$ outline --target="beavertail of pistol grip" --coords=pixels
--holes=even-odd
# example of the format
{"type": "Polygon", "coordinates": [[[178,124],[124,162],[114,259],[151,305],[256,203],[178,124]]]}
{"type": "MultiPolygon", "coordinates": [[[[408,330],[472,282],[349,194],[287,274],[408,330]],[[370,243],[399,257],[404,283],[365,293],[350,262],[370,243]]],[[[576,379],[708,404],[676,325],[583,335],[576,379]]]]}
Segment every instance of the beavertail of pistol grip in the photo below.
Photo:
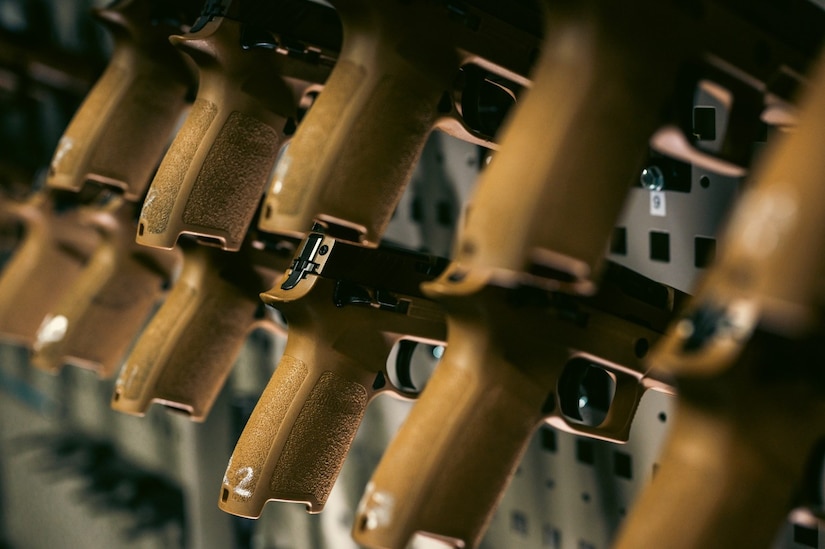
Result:
{"type": "Polygon", "coordinates": [[[53,158],[47,182],[47,186],[79,192],[88,179],[119,188],[127,199],[137,201],[143,194],[186,105],[186,95],[194,80],[191,69],[169,43],[168,35],[180,31],[180,26],[157,22],[152,11],[154,2],[150,0],[126,0],[97,12],[114,37],[115,45],[112,57],[105,71],[86,98],[60,140],[53,158]]]}
{"type": "Polygon", "coordinates": [[[261,304],[257,295],[281,273],[253,263],[244,251],[233,253],[189,242],[183,248],[183,269],[163,304],[146,327],[129,355],[117,379],[112,404],[114,410],[142,416],[154,401],[186,412],[193,420],[202,421],[207,415],[226,379],[249,332],[263,320],[256,314],[261,304]]]}
{"type": "MultiPolygon", "coordinates": [[[[151,185],[140,216],[137,242],[154,247],[172,248],[182,232],[203,237],[227,250],[238,251],[257,207],[281,145],[295,120],[302,87],[289,75],[291,64],[300,63],[270,49],[254,46],[242,47],[242,22],[219,16],[208,22],[196,32],[171,38],[174,44],[193,59],[199,68],[200,81],[194,105],[163,160],[151,185]]],[[[313,76],[322,82],[324,73],[313,76]]]]}
{"type": "Polygon", "coordinates": [[[0,274],[0,337],[4,337],[25,345],[33,345],[42,320],[68,290],[81,272],[99,242],[99,236],[93,227],[81,223],[79,212],[75,208],[59,211],[55,210],[54,197],[50,192],[42,192],[32,197],[27,203],[19,205],[16,210],[24,226],[24,239],[0,274]]]}
{"type": "Polygon", "coordinates": [[[41,369],[55,373],[67,363],[95,370],[102,377],[110,377],[115,373],[128,348],[156,305],[178,262],[179,254],[140,246],[134,241],[135,221],[138,205],[131,202],[121,201],[114,211],[102,211],[91,213],[89,222],[95,226],[101,235],[101,243],[95,250],[88,263],[71,287],[44,319],[38,331],[31,363],[41,369]]]}

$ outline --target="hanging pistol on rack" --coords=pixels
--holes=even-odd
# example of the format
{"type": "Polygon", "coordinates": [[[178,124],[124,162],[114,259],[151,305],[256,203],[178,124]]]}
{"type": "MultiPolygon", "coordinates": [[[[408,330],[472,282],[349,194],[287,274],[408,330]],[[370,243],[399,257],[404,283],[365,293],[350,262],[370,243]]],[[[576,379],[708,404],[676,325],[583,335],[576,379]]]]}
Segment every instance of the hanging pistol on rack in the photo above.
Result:
{"type": "Polygon", "coordinates": [[[119,411],[143,415],[154,400],[184,411],[194,420],[204,420],[217,396],[249,331],[267,323],[258,296],[287,268],[298,239],[288,237],[265,245],[250,226],[279,151],[295,130],[303,102],[318,93],[331,68],[340,36],[339,22],[332,9],[311,2],[281,3],[242,0],[218,5],[207,3],[201,16],[188,34],[172,37],[173,43],[196,63],[201,78],[193,108],[158,169],[140,215],[137,242],[145,246],[172,249],[182,234],[183,270],[164,303],[134,346],[117,380],[111,407],[119,411]],[[297,36],[310,41],[299,47],[293,39],[297,36]]]}
{"type": "Polygon", "coordinates": [[[443,338],[443,320],[418,316],[434,308],[406,281],[401,290],[392,286],[391,276],[413,282],[433,270],[415,271],[421,260],[386,259],[405,256],[376,248],[431,130],[438,127],[472,142],[493,146],[493,133],[498,121],[487,121],[478,107],[486,92],[512,103],[514,94],[491,82],[497,78],[524,86],[539,35],[527,29],[536,21],[527,3],[514,4],[512,11],[524,19],[520,24],[461,2],[448,6],[430,2],[378,3],[362,0],[333,1],[344,26],[344,42],[334,71],[276,168],[259,224],[262,232],[285,235],[303,235],[316,219],[322,229],[307,236],[289,276],[261,295],[265,302],[284,311],[289,327],[287,349],[238,442],[225,474],[219,506],[230,513],[258,518],[266,501],[274,499],[303,502],[313,514],[321,511],[343,463],[367,403],[380,389],[375,377],[384,370],[391,344],[405,336],[430,340],[443,338]],[[346,247],[359,255],[363,264],[351,261],[340,264],[324,256],[346,247]],[[315,275],[315,263],[340,270],[338,275],[315,275]],[[465,79],[460,102],[455,101],[456,83],[465,79]],[[484,70],[497,76],[484,80],[484,70]],[[356,282],[354,286],[340,285],[338,281],[356,282]]]}
{"type": "Polygon", "coordinates": [[[120,195],[125,203],[140,200],[174,127],[187,105],[186,96],[193,81],[191,70],[168,42],[168,35],[180,31],[192,14],[188,1],[166,2],[146,0],[122,0],[96,12],[114,38],[114,51],[107,68],[89,93],[60,140],[51,164],[45,188],[35,193],[19,210],[25,233],[23,244],[7,265],[0,279],[0,332],[30,346],[34,344],[41,321],[61,299],[70,300],[71,289],[100,242],[99,232],[77,208],[83,204],[91,206],[107,204],[113,194],[120,195]]]}
{"type": "Polygon", "coordinates": [[[389,352],[401,339],[439,345],[446,337],[443,311],[420,293],[419,285],[442,271],[447,262],[441,258],[394,249],[366,247],[328,236],[320,226],[308,235],[292,265],[274,287],[261,295],[266,304],[277,307],[288,319],[289,333],[283,356],[239,440],[228,465],[221,493],[221,509],[236,514],[257,517],[267,500],[303,501],[312,512],[321,512],[370,400],[378,394],[391,390],[410,399],[417,390],[404,363],[396,373],[387,370],[389,352]]]}
{"type": "Polygon", "coordinates": [[[689,305],[646,360],[656,370],[673,376],[679,388],[675,420],[664,446],[655,477],[635,505],[619,533],[616,547],[718,548],[736,546],[761,547],[770,546],[788,512],[805,467],[817,442],[825,435],[825,398],[823,293],[825,238],[821,195],[825,189],[825,159],[820,151],[825,134],[825,57],[822,58],[800,105],[797,128],[778,138],[762,158],[745,193],[722,234],[717,260],[704,278],[689,305]]]}
{"type": "MultiPolygon", "coordinates": [[[[630,284],[650,289],[627,304],[611,307],[611,287],[623,288],[603,261],[608,238],[650,142],[686,94],[680,86],[694,85],[705,53],[697,44],[723,49],[715,40],[690,40],[707,32],[710,9],[693,13],[673,4],[642,2],[633,13],[615,4],[597,2],[547,3],[545,40],[532,85],[505,129],[499,151],[481,178],[455,247],[453,265],[422,290],[446,309],[448,320],[447,350],[411,413],[382,459],[361,501],[352,532],[357,542],[369,547],[404,547],[417,532],[467,547],[476,547],[535,429],[544,422],[574,433],[620,442],[626,440],[636,406],[645,387],[669,390],[667,379],[654,379],[641,360],[677,304],[674,291],[651,281],[630,284]],[[594,410],[581,409],[580,397],[601,402],[594,410]]],[[[725,165],[748,159],[748,147],[739,145],[720,152],[725,165]]],[[[737,129],[729,139],[747,137],[750,146],[755,136],[737,129]]]]}

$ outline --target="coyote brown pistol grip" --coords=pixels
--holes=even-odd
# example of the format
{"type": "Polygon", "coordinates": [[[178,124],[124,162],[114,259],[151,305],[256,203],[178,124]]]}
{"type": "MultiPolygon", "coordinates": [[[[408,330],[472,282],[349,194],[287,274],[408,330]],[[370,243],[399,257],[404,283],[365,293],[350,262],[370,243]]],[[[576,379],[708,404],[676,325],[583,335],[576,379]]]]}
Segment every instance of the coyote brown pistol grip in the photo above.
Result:
{"type": "Polygon", "coordinates": [[[269,256],[260,261],[261,257],[245,245],[239,252],[229,252],[185,240],[182,244],[183,260],[182,271],[160,309],[156,312],[131,351],[116,381],[112,404],[114,410],[142,416],[154,401],[183,411],[196,421],[204,420],[227,377],[244,341],[251,330],[265,322],[257,313],[260,305],[258,294],[270,285],[285,268],[269,256]]]}
{"type": "MultiPolygon", "coordinates": [[[[284,354],[237,443],[224,477],[219,505],[222,510],[238,515],[257,518],[268,500],[304,502],[311,513],[321,512],[342,466],[368,403],[373,396],[389,388],[386,366],[391,347],[402,338],[441,343],[445,335],[444,318],[439,308],[419,295],[416,282],[427,276],[428,270],[444,268],[427,256],[395,254],[348,244],[312,232],[305,242],[304,252],[311,248],[317,255],[303,253],[276,286],[261,296],[265,302],[279,308],[288,320],[288,339],[284,354]],[[353,259],[362,266],[384,267],[373,273],[359,273],[345,267],[341,272],[353,276],[350,280],[336,279],[334,263],[343,257],[348,266],[353,259]],[[296,278],[296,274],[313,259],[321,263],[316,270],[296,278]],[[379,290],[375,288],[376,275],[388,285],[379,290]],[[393,276],[407,280],[394,289],[393,276]]],[[[401,388],[401,393],[412,397],[413,387],[401,388]]]]}
{"type": "MultiPolygon", "coordinates": [[[[500,47],[504,42],[482,32],[476,32],[450,16],[446,7],[430,2],[371,2],[367,0],[341,0],[333,2],[341,17],[345,36],[339,58],[325,87],[303,121],[273,174],[259,223],[260,230],[303,237],[316,219],[353,230],[364,244],[377,245],[399,199],[431,130],[454,109],[451,96],[454,82],[462,64],[483,55],[492,67],[508,67],[508,74],[527,74],[531,52],[538,40],[534,37],[524,38],[511,28],[512,49],[500,47]]],[[[490,18],[489,27],[498,28],[490,18]]]]}
{"type": "Polygon", "coordinates": [[[96,228],[100,235],[101,243],[94,251],[87,264],[72,286],[44,319],[38,331],[31,359],[32,364],[43,370],[55,372],[68,363],[96,371],[100,377],[110,377],[115,373],[129,346],[147,319],[160,298],[165,285],[169,283],[180,254],[140,246],[133,241],[138,207],[136,203],[117,199],[105,209],[88,213],[88,223],[96,228]]]}
{"type": "Polygon", "coordinates": [[[799,124],[794,132],[781,136],[763,154],[753,173],[753,182],[742,197],[720,239],[720,252],[687,309],[649,356],[651,367],[674,375],[680,388],[674,425],[666,440],[656,477],[642,495],[619,532],[618,548],[666,546],[675,548],[749,546],[769,546],[775,538],[814,445],[825,433],[825,396],[822,383],[823,348],[822,283],[825,278],[825,226],[821,211],[825,177],[825,160],[819,148],[825,134],[825,60],[823,56],[799,107],[799,124]],[[710,483],[717,487],[713,491],[701,490],[710,483]]]}
{"type": "MultiPolygon", "coordinates": [[[[627,270],[611,265],[600,294],[592,298],[577,300],[535,289],[494,287],[483,277],[462,273],[452,267],[434,282],[424,285],[424,292],[443,304],[448,311],[448,348],[411,413],[379,463],[358,510],[353,532],[357,542],[370,547],[404,547],[416,532],[460,542],[460,547],[476,547],[529,441],[543,420],[565,431],[615,442],[626,442],[636,409],[646,387],[664,388],[645,379],[646,372],[640,358],[647,346],[657,340],[671,314],[672,303],[663,302],[654,307],[627,293],[619,302],[605,290],[626,282],[627,270]],[[589,421],[577,414],[578,406],[567,406],[571,392],[578,403],[582,367],[604,371],[615,393],[604,405],[603,417],[589,421]],[[638,314],[641,321],[630,320],[638,314]]],[[[636,275],[628,289],[643,281],[644,287],[666,294],[672,290],[636,275]]],[[[595,401],[600,389],[588,395],[595,401]]]]}
{"type": "Polygon", "coordinates": [[[137,240],[144,245],[171,249],[182,232],[203,237],[227,250],[235,251],[240,248],[271,172],[278,152],[292,126],[296,123],[297,109],[303,90],[313,82],[323,82],[328,69],[320,65],[314,68],[271,49],[243,44],[242,31],[244,23],[224,17],[215,17],[195,32],[170,38],[174,44],[193,59],[199,68],[200,78],[197,96],[190,112],[163,160],[151,185],[140,217],[137,240]]]}
{"type": "Polygon", "coordinates": [[[186,94],[194,82],[192,71],[178,52],[169,44],[168,35],[181,31],[180,27],[155,21],[152,13],[154,1],[150,0],[124,0],[97,12],[114,37],[115,48],[108,66],[80,107],[59,142],[51,164],[47,186],[78,192],[88,180],[120,189],[128,200],[137,201],[142,197],[160,158],[187,104],[186,94]]]}
{"type": "Polygon", "coordinates": [[[24,228],[23,240],[0,274],[0,335],[30,347],[34,343],[40,323],[71,286],[84,267],[99,242],[99,236],[93,228],[82,223],[77,209],[71,206],[65,209],[56,205],[61,191],[41,191],[14,208],[24,228]]]}

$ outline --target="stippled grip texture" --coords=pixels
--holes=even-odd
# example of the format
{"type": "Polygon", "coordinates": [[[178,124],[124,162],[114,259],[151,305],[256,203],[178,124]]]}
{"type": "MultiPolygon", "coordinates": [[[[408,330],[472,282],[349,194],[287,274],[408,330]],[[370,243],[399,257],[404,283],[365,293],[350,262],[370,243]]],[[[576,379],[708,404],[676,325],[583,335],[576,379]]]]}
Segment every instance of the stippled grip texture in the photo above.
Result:
{"type": "Polygon", "coordinates": [[[191,72],[180,55],[168,42],[168,35],[177,30],[172,27],[165,28],[151,21],[147,6],[135,6],[149,2],[130,2],[124,13],[102,12],[115,33],[115,50],[107,68],[76,113],[61,139],[53,157],[47,183],[50,187],[79,191],[88,179],[121,188],[128,200],[141,198],[186,105],[186,94],[193,81],[191,72]]]}
{"type": "Polygon", "coordinates": [[[138,239],[141,243],[163,247],[171,247],[182,232],[215,237],[223,242],[226,249],[237,250],[240,246],[255,210],[268,175],[271,171],[280,142],[278,135],[273,128],[252,117],[236,111],[229,114],[215,137],[210,136],[210,128],[219,112],[218,106],[206,100],[198,99],[168,154],[162,163],[144,206],[138,239]],[[189,189],[185,187],[187,180],[191,178],[190,169],[198,169],[190,163],[200,147],[207,147],[208,151],[189,189]],[[214,139],[211,147],[207,139],[214,139]]]}
{"type": "Polygon", "coordinates": [[[217,107],[214,103],[197,97],[184,123],[163,159],[144,203],[141,215],[141,223],[138,234],[138,241],[144,240],[144,233],[163,234],[169,225],[175,201],[189,166],[189,161],[195,154],[203,137],[217,114],[217,107]]]}
{"type": "Polygon", "coordinates": [[[278,137],[273,129],[265,124],[240,112],[232,112],[217,138],[188,198],[183,216],[184,223],[225,231],[233,243],[238,243],[242,240],[260,198],[262,183],[270,173],[279,142],[278,137]]]}
{"type": "Polygon", "coordinates": [[[448,349],[406,421],[386,451],[362,499],[352,531],[357,542],[368,547],[384,548],[405,547],[416,532],[421,531],[462,541],[464,547],[476,546],[541,417],[541,406],[545,393],[536,387],[535,383],[509,364],[493,349],[462,343],[460,339],[448,349]]]}
{"type": "Polygon", "coordinates": [[[154,316],[131,351],[117,380],[112,405],[115,410],[133,414],[143,414],[154,401],[185,411],[195,420],[202,420],[207,416],[231,369],[245,339],[258,320],[255,314],[259,304],[258,292],[272,280],[262,280],[258,286],[252,276],[237,279],[227,276],[227,265],[244,261],[242,256],[203,246],[184,249],[184,270],[163,305],[154,316]]]}
{"type": "Polygon", "coordinates": [[[365,411],[370,395],[366,377],[373,378],[374,374],[366,375],[347,366],[328,363],[314,365],[289,354],[288,348],[254,410],[235,448],[224,477],[219,505],[222,510],[241,516],[259,517],[265,503],[270,500],[304,502],[311,513],[321,511],[336,480],[365,411]]]}
{"type": "Polygon", "coordinates": [[[258,204],[284,138],[283,132],[288,118],[294,115],[296,100],[292,89],[276,65],[280,55],[260,48],[242,49],[240,45],[240,23],[218,18],[196,33],[173,37],[173,41],[198,64],[201,79],[193,108],[164,159],[149,190],[140,219],[138,243],[167,249],[174,246],[180,234],[186,233],[206,237],[229,251],[239,249],[258,204]]]}
{"type": "MultiPolygon", "coordinates": [[[[344,107],[359,87],[365,76],[363,69],[346,60],[341,60],[336,65],[322,93],[307,114],[300,128],[291,142],[285,158],[280,162],[271,191],[265,198],[269,214],[265,213],[259,225],[262,229],[272,232],[280,231],[280,225],[276,220],[276,215],[298,215],[309,198],[308,190],[321,191],[304,183],[298,184],[289,184],[290,181],[303,182],[315,181],[322,177],[323,161],[327,148],[331,146],[328,141],[335,125],[339,120],[344,107]],[[311,157],[317,158],[312,162],[304,162],[299,160],[311,157]]],[[[307,229],[299,229],[301,233],[307,229]]]]}

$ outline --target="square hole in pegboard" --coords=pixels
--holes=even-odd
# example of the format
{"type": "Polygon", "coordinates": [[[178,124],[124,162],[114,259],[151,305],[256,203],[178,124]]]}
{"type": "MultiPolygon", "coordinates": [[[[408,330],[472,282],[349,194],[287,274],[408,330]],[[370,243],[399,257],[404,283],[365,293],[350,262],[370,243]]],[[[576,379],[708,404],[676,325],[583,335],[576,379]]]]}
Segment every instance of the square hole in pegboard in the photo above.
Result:
{"type": "Polygon", "coordinates": [[[716,253],[716,239],[706,237],[696,236],[694,239],[694,266],[697,268],[705,268],[710,265],[714,261],[716,253]]]}
{"type": "Polygon", "coordinates": [[[798,524],[793,524],[793,539],[795,543],[805,547],[817,548],[819,535],[818,529],[798,524]]]}
{"type": "Polygon", "coordinates": [[[614,474],[621,478],[632,479],[632,455],[618,451],[614,451],[614,474]]]}
{"type": "Polygon", "coordinates": [[[693,134],[696,139],[700,141],[714,141],[716,138],[716,110],[714,107],[702,106],[696,106],[693,110],[693,134]]]}
{"type": "Polygon", "coordinates": [[[542,427],[541,432],[541,446],[544,451],[555,453],[557,450],[557,437],[556,432],[552,429],[548,427],[542,427]]]}
{"type": "Polygon", "coordinates": [[[515,510],[511,512],[510,519],[510,531],[524,537],[528,537],[529,533],[529,526],[528,517],[526,513],[522,511],[515,510]]]}
{"type": "Polygon", "coordinates": [[[561,549],[561,534],[560,530],[550,525],[544,524],[542,530],[542,547],[553,549],[561,549]]]}
{"type": "Polygon", "coordinates": [[[624,227],[615,227],[612,232],[610,243],[610,253],[623,256],[627,255],[627,229],[624,227]]]}
{"type": "Polygon", "coordinates": [[[756,138],[756,142],[761,143],[765,143],[768,141],[769,129],[770,128],[768,124],[764,122],[760,122],[759,133],[756,138]]]}
{"type": "Polygon", "coordinates": [[[578,439],[576,442],[576,458],[578,462],[585,464],[592,465],[595,460],[595,451],[593,442],[588,440],[578,439]]]}
{"type": "Polygon", "coordinates": [[[670,236],[668,232],[650,231],[649,235],[650,253],[650,259],[654,261],[664,262],[666,263],[670,261],[670,236]]]}

